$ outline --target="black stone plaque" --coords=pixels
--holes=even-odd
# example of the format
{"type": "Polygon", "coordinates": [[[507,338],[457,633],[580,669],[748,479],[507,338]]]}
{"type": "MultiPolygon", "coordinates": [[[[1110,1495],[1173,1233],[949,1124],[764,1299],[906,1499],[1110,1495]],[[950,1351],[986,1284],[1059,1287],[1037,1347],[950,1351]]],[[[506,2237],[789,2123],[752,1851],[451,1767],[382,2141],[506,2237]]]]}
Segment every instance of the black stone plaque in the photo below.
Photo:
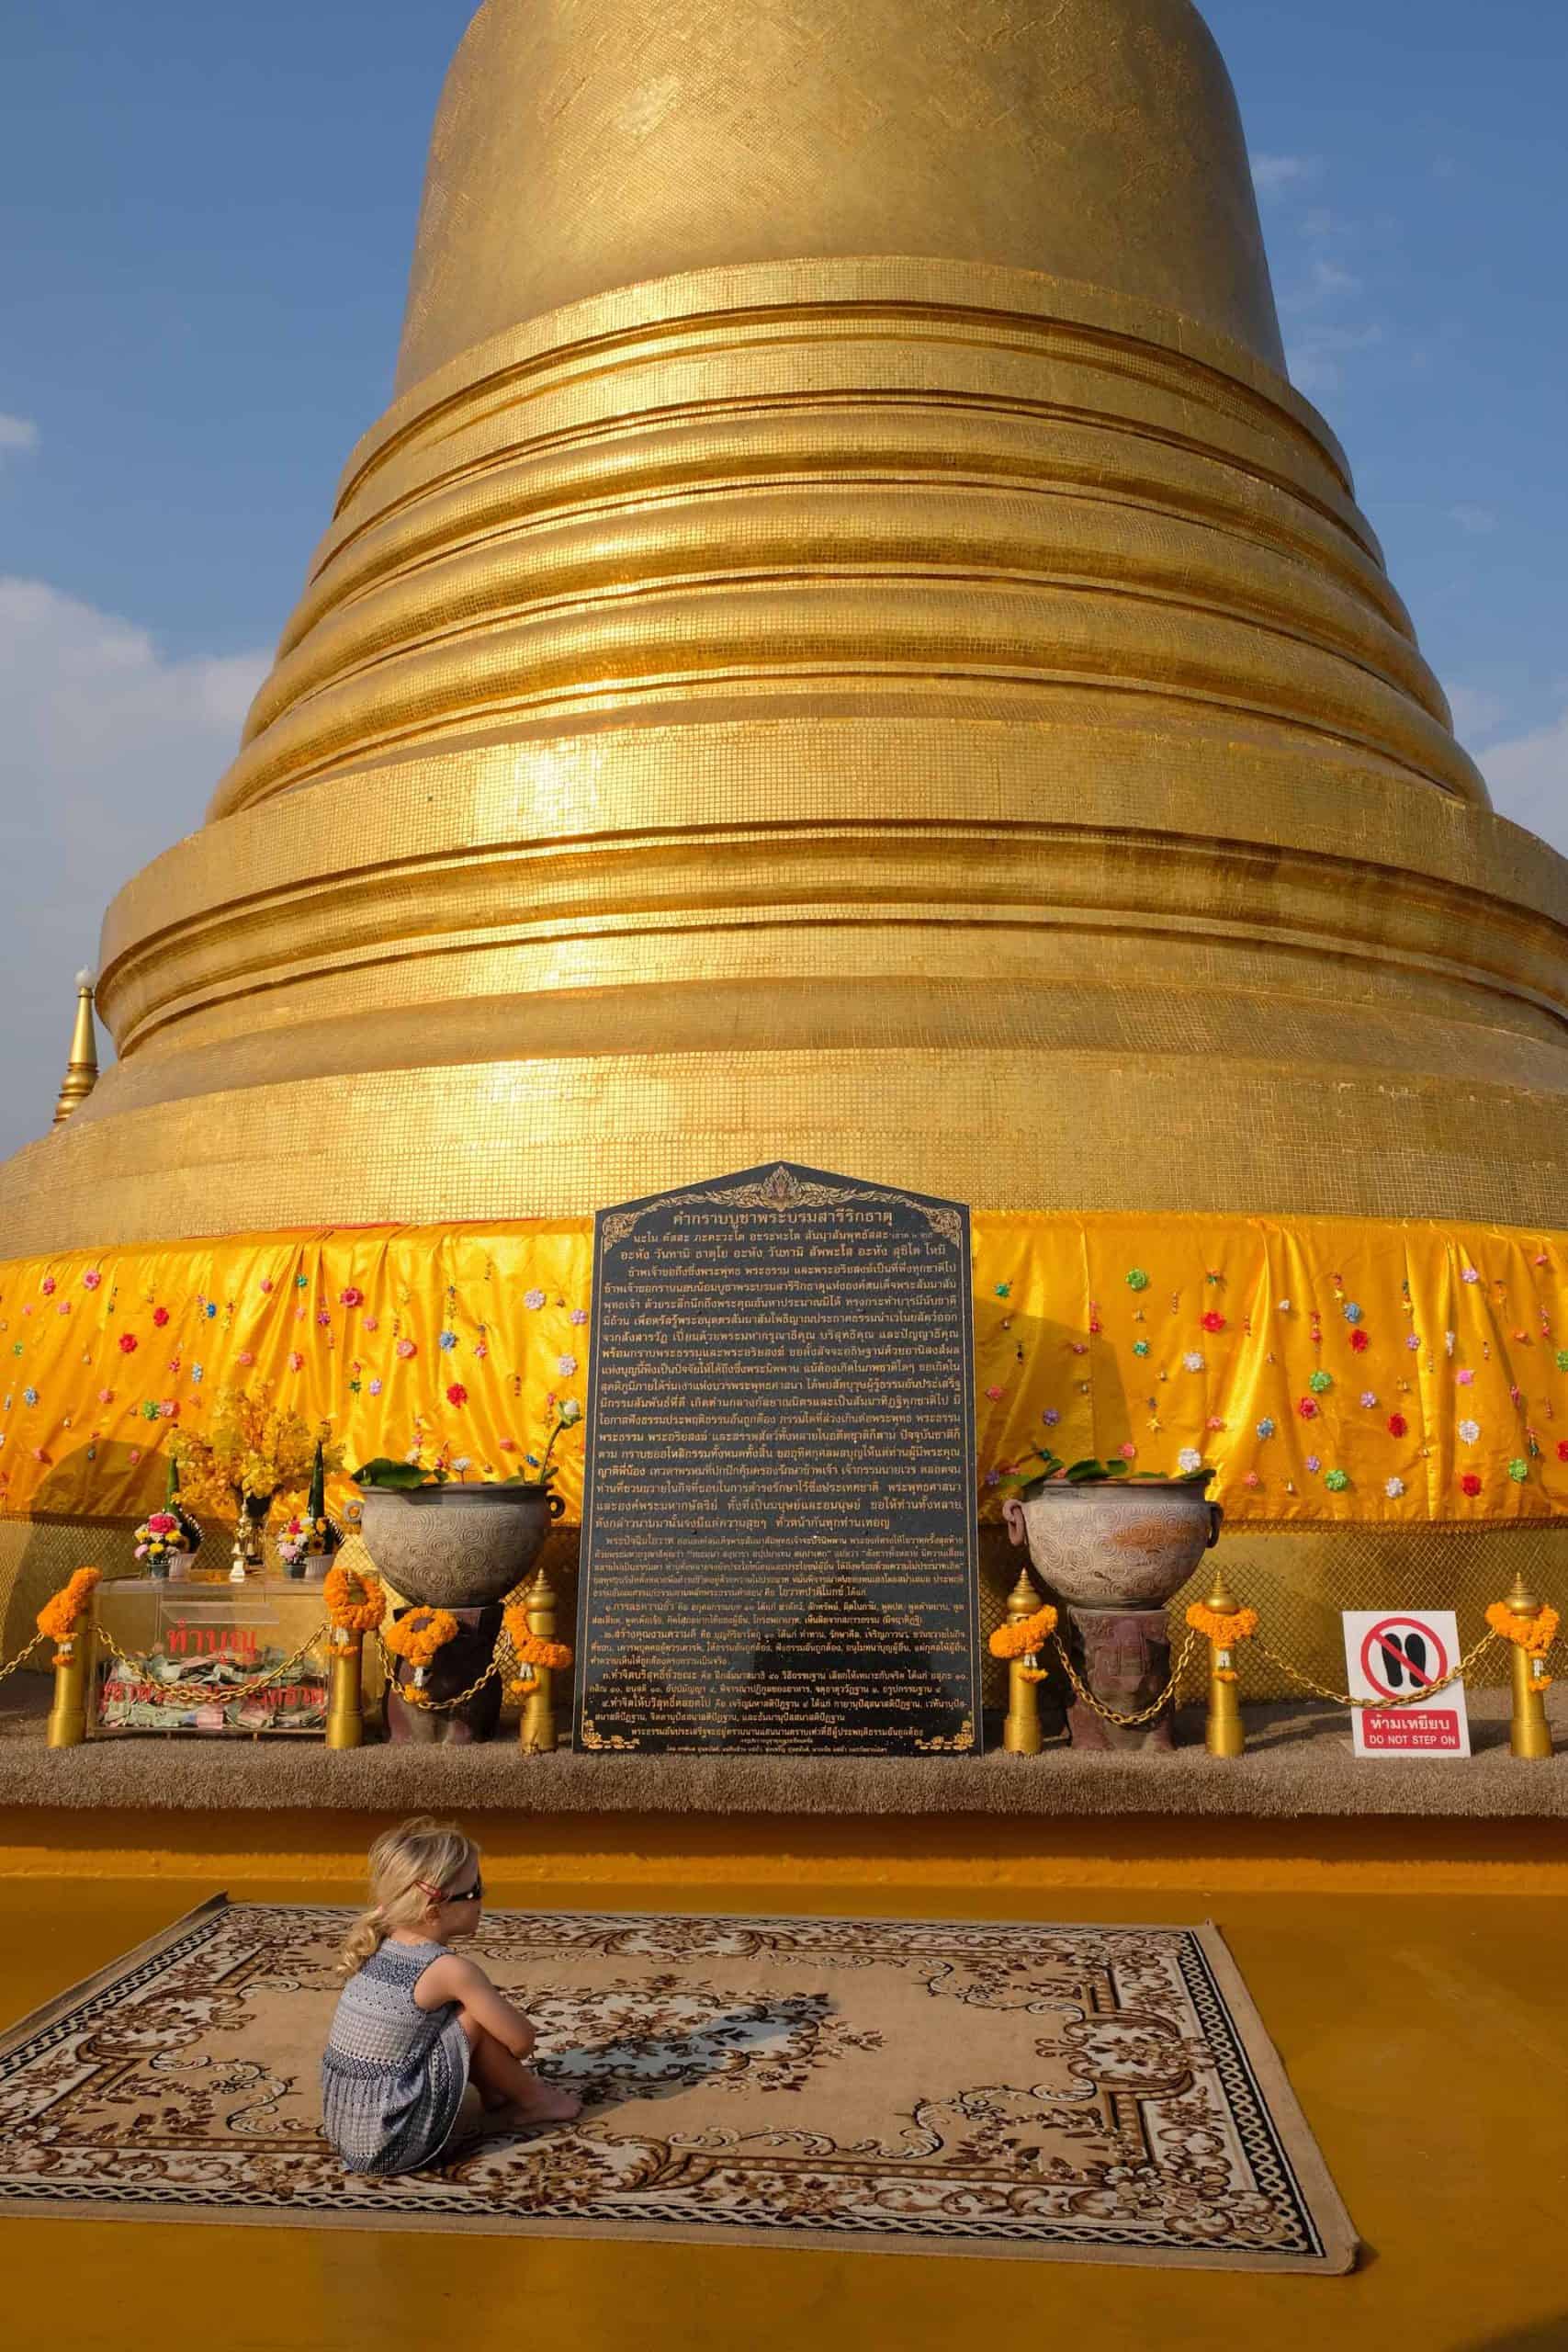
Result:
{"type": "Polygon", "coordinates": [[[886,1754],[975,1752],[980,1729],[975,1440],[969,1214],[963,1206],[784,1164],[601,1211],[596,1221],[587,1480],[579,1613],[578,1746],[592,1750],[886,1754]]]}

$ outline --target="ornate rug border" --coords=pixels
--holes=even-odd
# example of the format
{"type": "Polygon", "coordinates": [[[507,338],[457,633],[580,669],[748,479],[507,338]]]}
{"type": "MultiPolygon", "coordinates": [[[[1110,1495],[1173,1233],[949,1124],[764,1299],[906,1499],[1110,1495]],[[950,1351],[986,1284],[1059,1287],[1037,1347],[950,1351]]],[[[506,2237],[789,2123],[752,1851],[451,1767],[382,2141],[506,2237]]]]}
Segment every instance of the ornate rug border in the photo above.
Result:
{"type": "MultiPolygon", "coordinates": [[[[726,2226],[671,2222],[639,2228],[618,2222],[432,2211],[424,2213],[315,2210],[299,2216],[279,2202],[256,2208],[134,2195],[29,2199],[0,2186],[0,2223],[7,2220],[114,2222],[378,2233],[558,2238],[605,2243],[665,2243],[894,2256],[1088,2263],[1108,2267],[1137,2267],[1324,2277],[1344,2277],[1356,2267],[1360,2242],[1260,2014],[1217,1923],[985,1919],[943,1920],[882,1916],[710,1911],[682,1914],[633,1908],[573,1916],[652,1921],[677,1917],[706,1920],[817,1925],[830,1917],[847,1928],[890,1926],[1046,1933],[1164,1932],[1192,1938],[1204,1958],[1261,2107],[1274,2129],[1322,2247],[1321,2255],[1249,2258],[1227,2249],[987,2241],[942,2235],[925,2225],[873,2238],[815,2228],[726,2226]]],[[[0,2032],[0,2062],[73,2011],[230,1912],[289,1910],[344,1915],[349,1905],[312,1902],[237,1903],[220,1892],[0,2032]]],[[[529,1917],[556,1916],[558,1905],[512,1906],[529,1917]]]]}

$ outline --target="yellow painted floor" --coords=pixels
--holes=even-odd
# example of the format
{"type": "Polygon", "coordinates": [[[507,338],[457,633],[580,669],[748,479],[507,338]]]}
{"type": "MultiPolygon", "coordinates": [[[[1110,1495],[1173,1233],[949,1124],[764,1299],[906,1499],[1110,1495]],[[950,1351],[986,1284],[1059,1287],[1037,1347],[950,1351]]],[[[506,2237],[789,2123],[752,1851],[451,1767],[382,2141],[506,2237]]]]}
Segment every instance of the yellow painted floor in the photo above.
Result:
{"type": "MultiPolygon", "coordinates": [[[[497,1901],[624,1907],[1173,1921],[1216,1917],[1242,1967],[1365,2243],[1362,2267],[1343,2280],[897,2256],[501,2240],[13,2219],[0,2233],[8,2346],[19,2352],[249,2352],[571,2347],[571,2352],[994,2352],[1022,2346],[1356,2352],[1418,2345],[1424,2352],[1568,2352],[1568,2032],[1563,2024],[1568,1898],[1503,1891],[1401,1894],[1211,1888],[1032,1892],[967,1887],[659,1890],[647,1884],[528,1891],[508,1875],[497,1901]]],[[[161,1879],[13,1879],[0,1890],[0,2014],[8,2024],[205,1897],[220,1882],[182,1873],[161,1879]]],[[[355,1900],[355,1886],[246,1883],[248,1899],[355,1900]]]]}

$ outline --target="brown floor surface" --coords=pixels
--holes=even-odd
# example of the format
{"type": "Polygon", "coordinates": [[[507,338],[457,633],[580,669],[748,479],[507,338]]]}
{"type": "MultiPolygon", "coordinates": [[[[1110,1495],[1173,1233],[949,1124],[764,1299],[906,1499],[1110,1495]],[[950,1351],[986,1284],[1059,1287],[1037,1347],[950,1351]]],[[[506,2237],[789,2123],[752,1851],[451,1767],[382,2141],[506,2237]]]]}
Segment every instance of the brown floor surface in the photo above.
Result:
{"type": "MultiPolygon", "coordinates": [[[[1220,2346],[1359,2352],[1416,2342],[1427,2352],[1566,2352],[1568,2278],[1558,2257],[1568,2185],[1568,2045],[1560,1989],[1568,1901],[1555,1896],[1236,1894],[1087,1893],[1082,1900],[933,1884],[919,1890],[726,1889],[719,1907],[939,1916],[1218,1921],[1241,1965],[1368,2250],[1347,2280],[980,2262],[946,2257],[481,2240],[12,2220],[3,2232],[9,2343],[20,2352],[108,2352],[155,2345],[164,2352],[342,2352],[344,2346],[500,2347],[542,2341],[584,2352],[942,2352],[1032,2340],[1177,2352],[1220,2346]]],[[[0,2023],[8,2023],[213,1891],[210,1881],[16,1883],[1,1891],[0,2023]]],[[[497,1902],[660,1908],[656,1890],[597,1886],[565,1894],[509,1881],[494,1887],[497,1902]]],[[[354,1900],[356,1889],[310,1886],[310,1898],[354,1900]]],[[[283,1883],[245,1893],[289,1899],[301,1890],[283,1883]]],[[[698,1898],[672,1892],[664,1908],[691,1908],[698,1898]]]]}

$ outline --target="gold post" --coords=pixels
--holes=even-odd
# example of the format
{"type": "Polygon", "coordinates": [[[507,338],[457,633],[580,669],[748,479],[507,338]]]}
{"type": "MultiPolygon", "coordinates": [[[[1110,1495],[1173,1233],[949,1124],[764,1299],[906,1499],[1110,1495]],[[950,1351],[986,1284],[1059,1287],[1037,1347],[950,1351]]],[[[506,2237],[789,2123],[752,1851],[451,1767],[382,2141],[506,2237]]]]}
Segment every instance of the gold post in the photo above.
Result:
{"type": "Polygon", "coordinates": [[[364,1743],[363,1698],[363,1635],[334,1627],[332,1634],[329,1657],[329,1698],[325,1740],[328,1749],[347,1750],[360,1747],[364,1743]]]}
{"type": "MultiPolygon", "coordinates": [[[[532,1683],[525,1696],[519,1731],[520,1752],[530,1755],[555,1753],[558,1743],[553,1695],[553,1669],[535,1666],[532,1683]]],[[[557,1614],[554,1592],[547,1573],[541,1566],[524,1600],[530,1634],[543,1641],[555,1641],[557,1614]]]]}
{"type": "MultiPolygon", "coordinates": [[[[1205,1745],[1208,1753],[1217,1758],[1234,1758],[1245,1752],[1246,1739],[1236,1682],[1221,1679],[1235,1672],[1235,1651],[1211,1641],[1210,1673],[1205,1745]]],[[[1217,1615],[1234,1615],[1239,1607],[1221,1571],[1216,1570],[1213,1587],[1205,1605],[1217,1615]]]]}
{"type": "Polygon", "coordinates": [[[88,1736],[88,1703],[96,1646],[96,1601],[91,1599],[80,1618],[73,1636],[57,1644],[53,1703],[47,1725],[47,1746],[51,1749],[64,1749],[85,1744],[88,1736]]]}
{"type": "Polygon", "coordinates": [[[99,1073],[94,1017],[95,986],[93,976],[85,970],[77,975],[78,1001],[67,1070],[58,1098],[52,1123],[57,1126],[68,1120],[96,1087],[99,1073]]]}
{"type": "MultiPolygon", "coordinates": [[[[1043,1744],[1039,1711],[1038,1686],[1027,1678],[1025,1659],[1009,1661],[1009,1708],[1004,1725],[1003,1745],[1006,1753],[1032,1756],[1041,1753],[1043,1744]]],[[[1007,1622],[1017,1624],[1037,1613],[1042,1606],[1041,1597],[1025,1567],[1006,1603],[1007,1622]]]]}
{"type": "MultiPolygon", "coordinates": [[[[1510,1644],[1513,1701],[1509,1751],[1516,1758],[1531,1761],[1551,1758],[1554,1746],[1544,1711],[1544,1693],[1536,1684],[1547,1674],[1543,1660],[1535,1659],[1519,1644],[1510,1644]]],[[[1542,1604],[1527,1585],[1522,1574],[1517,1576],[1506,1606],[1515,1616],[1532,1620],[1540,1615],[1542,1604]]]]}

